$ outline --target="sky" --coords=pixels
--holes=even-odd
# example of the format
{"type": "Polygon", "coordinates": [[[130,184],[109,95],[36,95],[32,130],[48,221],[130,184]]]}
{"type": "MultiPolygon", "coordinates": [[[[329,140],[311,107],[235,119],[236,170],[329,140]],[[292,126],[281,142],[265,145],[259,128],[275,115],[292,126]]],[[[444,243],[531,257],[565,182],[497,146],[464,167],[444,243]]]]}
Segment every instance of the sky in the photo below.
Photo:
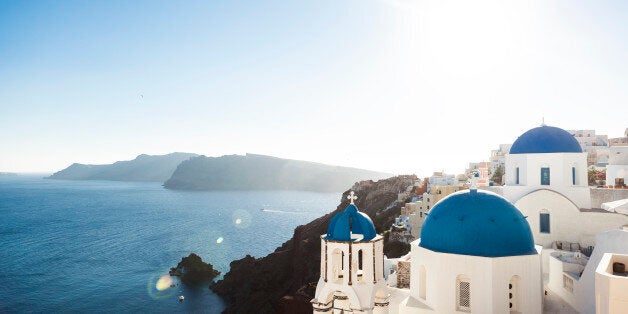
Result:
{"type": "Polygon", "coordinates": [[[469,162],[487,160],[500,143],[510,143],[527,130],[544,123],[566,129],[593,129],[610,137],[621,137],[628,126],[628,1],[537,0],[521,1],[408,1],[404,0],[228,1],[22,1],[0,0],[0,172],[53,172],[77,163],[100,164],[132,159],[139,154],[164,154],[177,151],[215,156],[253,153],[396,173],[414,173],[424,177],[435,171],[462,173],[469,162]]]}

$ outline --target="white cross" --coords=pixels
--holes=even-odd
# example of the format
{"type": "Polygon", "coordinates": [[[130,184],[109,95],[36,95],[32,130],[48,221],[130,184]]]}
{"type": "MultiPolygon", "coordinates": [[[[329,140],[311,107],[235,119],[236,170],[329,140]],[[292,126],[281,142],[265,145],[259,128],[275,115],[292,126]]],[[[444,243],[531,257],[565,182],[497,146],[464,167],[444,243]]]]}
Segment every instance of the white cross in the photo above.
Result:
{"type": "Polygon", "coordinates": [[[478,180],[479,174],[476,172],[475,171],[472,175],[472,176],[469,183],[469,189],[472,190],[477,190],[478,184],[478,180]]]}
{"type": "Polygon", "coordinates": [[[358,197],[353,194],[355,194],[354,191],[351,191],[349,196],[348,194],[347,198],[350,200],[350,204],[354,205],[354,199],[355,201],[358,197]]]}

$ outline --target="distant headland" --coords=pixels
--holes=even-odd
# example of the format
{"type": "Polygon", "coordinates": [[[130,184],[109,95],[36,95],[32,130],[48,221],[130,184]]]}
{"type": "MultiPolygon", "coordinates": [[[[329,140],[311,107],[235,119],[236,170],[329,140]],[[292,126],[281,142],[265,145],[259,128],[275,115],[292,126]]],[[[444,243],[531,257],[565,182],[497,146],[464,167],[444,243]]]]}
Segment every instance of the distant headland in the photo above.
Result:
{"type": "Polygon", "coordinates": [[[70,166],[46,178],[50,179],[75,180],[100,180],[123,181],[134,181],[163,182],[169,179],[177,167],[183,161],[198,156],[197,154],[176,152],[165,155],[147,155],[143,154],[130,161],[118,161],[112,164],[100,165],[92,165],[75,163],[70,166]]]}
{"type": "Polygon", "coordinates": [[[296,190],[320,192],[341,192],[355,183],[364,180],[377,180],[390,177],[391,174],[355,168],[335,166],[318,163],[280,158],[255,154],[237,155],[227,155],[219,157],[210,157],[189,153],[172,153],[165,155],[140,155],[133,160],[104,165],[91,165],[75,163],[68,167],[51,175],[47,179],[78,180],[145,181],[154,182],[164,182],[163,186],[168,189],[205,191],[218,190],[296,190]]]}
{"type": "Polygon", "coordinates": [[[318,163],[286,159],[268,156],[252,154],[244,155],[228,155],[220,157],[211,157],[199,156],[182,162],[177,168],[170,179],[164,183],[164,188],[183,190],[297,190],[323,192],[341,192],[356,182],[369,179],[374,180],[391,177],[390,174],[354,168],[327,165],[318,163]]]}

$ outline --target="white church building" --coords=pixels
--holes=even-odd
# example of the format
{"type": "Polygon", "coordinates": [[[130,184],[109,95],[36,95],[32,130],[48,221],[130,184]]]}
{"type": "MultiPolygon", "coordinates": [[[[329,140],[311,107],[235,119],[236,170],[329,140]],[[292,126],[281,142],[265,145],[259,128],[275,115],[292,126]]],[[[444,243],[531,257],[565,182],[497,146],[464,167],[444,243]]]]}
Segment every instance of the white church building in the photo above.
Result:
{"type": "Polygon", "coordinates": [[[326,235],[321,236],[321,275],[317,286],[315,298],[311,302],[316,313],[388,313],[388,295],[384,273],[383,237],[376,234],[375,228],[372,221],[366,214],[359,212],[353,201],[357,198],[352,191],[349,197],[351,202],[344,211],[339,213],[332,218],[326,235]]]}
{"type": "Polygon", "coordinates": [[[506,157],[506,184],[501,191],[502,195],[477,189],[477,179],[473,180],[469,190],[454,193],[440,201],[429,211],[421,229],[421,238],[411,243],[411,253],[399,259],[387,259],[383,254],[383,238],[376,234],[372,221],[352,204],[356,196],[350,195],[351,204],[331,220],[326,234],[321,236],[321,275],[312,304],[315,313],[537,313],[628,313],[628,273],[625,269],[628,262],[628,216],[603,210],[599,203],[628,197],[623,191],[595,191],[588,186],[586,155],[572,135],[562,129],[543,125],[525,132],[515,141],[506,157]]]}

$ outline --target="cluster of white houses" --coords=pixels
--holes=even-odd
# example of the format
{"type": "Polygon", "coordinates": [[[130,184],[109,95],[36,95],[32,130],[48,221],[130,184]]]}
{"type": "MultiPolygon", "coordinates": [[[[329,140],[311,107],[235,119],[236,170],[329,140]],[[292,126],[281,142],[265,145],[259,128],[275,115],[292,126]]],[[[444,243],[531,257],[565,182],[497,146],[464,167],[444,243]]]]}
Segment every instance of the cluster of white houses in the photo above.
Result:
{"type": "Polygon", "coordinates": [[[628,189],[601,189],[589,187],[587,177],[587,154],[573,135],[562,129],[543,125],[525,132],[517,139],[504,157],[505,186],[478,189],[477,175],[468,190],[446,190],[442,199],[433,190],[423,198],[436,195],[438,199],[404,208],[417,239],[411,243],[411,253],[399,259],[387,259],[383,254],[383,238],[376,234],[372,221],[353,204],[353,193],[350,206],[332,219],[326,234],[321,236],[321,275],[312,304],[315,313],[520,313],[628,313],[628,189]]]}

